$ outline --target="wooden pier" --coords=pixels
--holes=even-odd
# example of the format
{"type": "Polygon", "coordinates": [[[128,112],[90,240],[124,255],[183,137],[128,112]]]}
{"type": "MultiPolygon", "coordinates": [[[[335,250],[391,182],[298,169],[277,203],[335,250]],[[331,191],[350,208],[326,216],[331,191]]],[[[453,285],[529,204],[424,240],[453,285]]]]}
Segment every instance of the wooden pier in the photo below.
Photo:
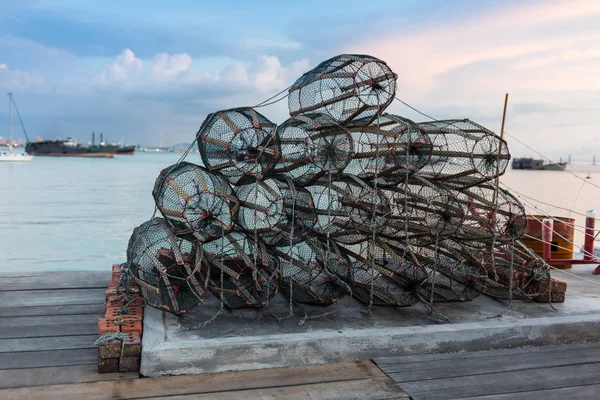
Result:
{"type": "Polygon", "coordinates": [[[442,399],[459,398],[488,399],[556,399],[560,398],[595,399],[600,395],[600,344],[596,343],[536,348],[526,348],[477,352],[395,357],[330,364],[198,375],[175,376],[140,379],[136,373],[97,374],[97,350],[93,344],[97,336],[97,319],[104,315],[104,292],[110,279],[111,271],[102,272],[68,272],[0,274],[0,399],[140,399],[144,398],[195,399],[363,399],[417,399],[442,399]]]}

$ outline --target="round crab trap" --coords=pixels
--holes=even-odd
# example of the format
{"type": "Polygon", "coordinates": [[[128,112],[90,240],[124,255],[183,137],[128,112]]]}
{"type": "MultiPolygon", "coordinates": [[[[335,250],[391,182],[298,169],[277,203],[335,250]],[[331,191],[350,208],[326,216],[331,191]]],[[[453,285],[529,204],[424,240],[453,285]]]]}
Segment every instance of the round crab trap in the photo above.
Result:
{"type": "Polygon", "coordinates": [[[509,241],[513,239],[519,239],[525,232],[527,224],[525,208],[518,199],[505,190],[495,187],[490,184],[482,184],[456,193],[457,197],[466,207],[465,221],[458,232],[456,239],[468,245],[485,243],[490,241],[494,238],[498,241],[509,241]],[[471,242],[474,238],[478,242],[471,242]]]}
{"type": "Polygon", "coordinates": [[[232,309],[238,308],[259,307],[265,306],[277,293],[280,279],[278,259],[267,251],[265,244],[260,241],[255,241],[247,235],[240,231],[233,231],[228,234],[203,246],[204,254],[203,269],[205,276],[209,277],[208,289],[217,297],[221,299],[221,292],[223,304],[232,309]]]}
{"type": "Polygon", "coordinates": [[[461,245],[445,240],[439,242],[437,248],[425,247],[411,247],[411,255],[428,271],[429,291],[426,298],[430,297],[432,289],[434,293],[434,301],[465,301],[474,299],[481,293],[487,281],[487,271],[478,261],[461,251],[461,245]]]}
{"type": "Polygon", "coordinates": [[[345,293],[345,285],[340,283],[338,278],[328,271],[347,267],[347,260],[339,251],[336,245],[331,242],[329,247],[313,238],[307,238],[307,240],[290,246],[277,248],[275,252],[279,258],[281,273],[281,282],[280,287],[283,293],[297,303],[327,306],[334,303],[345,293]]]}
{"type": "Polygon", "coordinates": [[[207,284],[205,277],[201,272],[202,250],[199,243],[191,242],[176,236],[163,218],[154,218],[135,228],[129,242],[127,252],[127,264],[134,280],[140,286],[140,291],[146,302],[150,306],[176,314],[183,313],[203,304],[205,296],[207,284]]]}
{"type": "Polygon", "coordinates": [[[233,226],[233,218],[237,212],[239,205],[228,182],[219,174],[211,173],[199,166],[187,162],[183,162],[162,170],[156,182],[152,193],[157,207],[161,213],[168,221],[176,235],[184,237],[189,240],[197,240],[201,242],[209,241],[231,230],[233,226]]]}
{"type": "Polygon", "coordinates": [[[283,209],[284,217],[279,220],[270,231],[261,233],[261,239],[267,244],[273,246],[287,246],[296,243],[305,239],[313,230],[317,220],[313,199],[311,193],[307,190],[301,187],[294,185],[292,179],[275,179],[274,181],[281,193],[283,198],[283,209]]]}
{"type": "Polygon", "coordinates": [[[381,186],[394,186],[406,180],[406,175],[411,174],[421,169],[429,162],[433,148],[431,141],[425,132],[414,122],[398,116],[384,113],[369,124],[365,124],[365,119],[354,121],[347,126],[353,138],[354,148],[353,159],[345,170],[346,174],[355,175],[366,180],[373,180],[377,177],[377,184],[381,186]]]}
{"type": "Polygon", "coordinates": [[[272,179],[262,181],[258,181],[254,183],[240,186],[235,188],[236,195],[239,200],[240,207],[236,217],[237,224],[249,233],[259,234],[277,232],[279,231],[278,227],[282,224],[285,219],[284,204],[284,197],[276,181],[272,179]]]}
{"type": "Polygon", "coordinates": [[[364,303],[381,306],[407,307],[415,304],[420,300],[410,283],[402,280],[386,267],[392,263],[397,262],[395,254],[384,254],[379,246],[374,249],[371,241],[350,247],[340,247],[340,251],[348,257],[350,261],[348,268],[340,267],[331,271],[348,284],[352,291],[352,296],[364,303]]]}
{"type": "Polygon", "coordinates": [[[385,228],[390,212],[390,206],[389,201],[383,192],[375,190],[358,178],[346,175],[343,180],[328,182],[323,179],[314,185],[307,188],[312,194],[315,202],[315,209],[317,216],[317,222],[314,229],[317,233],[328,236],[341,243],[351,244],[361,242],[372,236],[373,232],[379,233],[385,228]]]}
{"type": "Polygon", "coordinates": [[[410,223],[408,227],[414,239],[411,243],[417,245],[429,245],[435,242],[437,238],[442,238],[453,234],[460,228],[463,223],[465,214],[465,208],[451,191],[446,189],[440,184],[435,185],[431,182],[421,180],[419,185],[414,185],[408,193],[412,198],[410,205],[412,212],[410,223]]]}
{"type": "Polygon", "coordinates": [[[487,280],[482,292],[492,297],[502,299],[530,299],[544,294],[550,284],[550,267],[538,256],[519,241],[514,241],[514,247],[512,243],[497,243],[494,247],[494,261],[491,256],[492,250],[489,245],[478,251],[466,248],[485,265],[487,272],[487,280]]]}
{"type": "Polygon", "coordinates": [[[353,148],[352,138],[349,132],[341,125],[337,123],[325,114],[310,114],[305,116],[299,116],[286,120],[279,128],[277,132],[280,139],[282,155],[275,169],[275,173],[283,174],[293,179],[296,184],[302,186],[310,185],[323,176],[331,174],[333,179],[344,171],[352,156],[353,148]]]}
{"type": "Polygon", "coordinates": [[[280,155],[279,142],[276,133],[276,125],[252,108],[235,108],[210,114],[202,124],[197,134],[198,147],[204,164],[210,171],[219,171],[234,185],[242,184],[266,177],[276,163],[280,155]]]}
{"type": "Polygon", "coordinates": [[[420,170],[418,174],[436,181],[441,181],[456,189],[464,189],[490,180],[503,174],[510,159],[507,143],[487,129],[469,120],[444,120],[419,123],[419,127],[424,130],[431,139],[433,145],[433,149],[430,162],[420,170]]]}
{"type": "Polygon", "coordinates": [[[397,74],[393,73],[384,61],[371,56],[346,54],[337,56],[323,62],[300,77],[289,89],[288,105],[291,117],[309,113],[318,112],[327,114],[340,123],[346,123],[356,118],[369,118],[381,113],[395,98],[397,74]]]}

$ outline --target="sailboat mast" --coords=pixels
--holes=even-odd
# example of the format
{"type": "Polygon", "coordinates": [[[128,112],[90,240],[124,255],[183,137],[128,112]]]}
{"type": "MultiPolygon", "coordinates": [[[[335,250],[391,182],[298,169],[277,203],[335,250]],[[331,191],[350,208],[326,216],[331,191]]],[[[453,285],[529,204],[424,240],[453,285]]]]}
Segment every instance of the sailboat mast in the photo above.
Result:
{"type": "Polygon", "coordinates": [[[12,152],[12,93],[10,92],[8,93],[9,99],[9,151],[12,152]]]}

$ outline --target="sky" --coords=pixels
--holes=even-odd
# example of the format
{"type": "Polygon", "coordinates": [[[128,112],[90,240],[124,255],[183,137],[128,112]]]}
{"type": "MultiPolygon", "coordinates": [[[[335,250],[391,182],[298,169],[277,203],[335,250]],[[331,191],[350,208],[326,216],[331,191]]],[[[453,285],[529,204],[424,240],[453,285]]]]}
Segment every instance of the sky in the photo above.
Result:
{"type": "MultiPolygon", "coordinates": [[[[510,93],[505,130],[512,156],[535,156],[534,152],[518,143],[516,138],[551,158],[572,156],[576,160],[587,160],[600,150],[600,2],[596,0],[494,1],[457,0],[283,1],[166,1],[0,0],[0,90],[13,92],[30,137],[63,138],[70,136],[84,142],[91,140],[91,132],[103,132],[108,141],[162,146],[191,141],[208,112],[257,104],[289,86],[305,72],[332,56],[347,53],[371,54],[387,62],[398,76],[397,97],[435,118],[470,118],[499,134],[505,93],[510,93]]],[[[282,123],[288,116],[286,100],[259,110],[273,122],[282,123]]],[[[388,110],[419,122],[427,119],[396,101],[388,110]]],[[[0,107],[0,137],[8,131],[8,106],[0,107]]]]}

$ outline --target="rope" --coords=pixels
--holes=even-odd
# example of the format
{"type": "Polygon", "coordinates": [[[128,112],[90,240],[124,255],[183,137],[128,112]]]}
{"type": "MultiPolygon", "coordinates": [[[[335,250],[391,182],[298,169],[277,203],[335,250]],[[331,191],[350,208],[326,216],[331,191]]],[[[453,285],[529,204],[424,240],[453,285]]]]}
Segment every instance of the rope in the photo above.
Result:
{"type": "Polygon", "coordinates": [[[264,107],[269,105],[274,104],[284,99],[290,95],[288,94],[280,99],[277,100],[269,103],[269,101],[277,97],[290,89],[292,85],[289,86],[273,96],[254,106],[253,108],[255,108],[264,107]]]}
{"type": "Polygon", "coordinates": [[[116,340],[119,340],[123,342],[123,343],[128,339],[128,335],[122,332],[111,332],[113,333],[108,333],[101,336],[94,342],[94,346],[98,346],[101,344],[116,340]]]}

